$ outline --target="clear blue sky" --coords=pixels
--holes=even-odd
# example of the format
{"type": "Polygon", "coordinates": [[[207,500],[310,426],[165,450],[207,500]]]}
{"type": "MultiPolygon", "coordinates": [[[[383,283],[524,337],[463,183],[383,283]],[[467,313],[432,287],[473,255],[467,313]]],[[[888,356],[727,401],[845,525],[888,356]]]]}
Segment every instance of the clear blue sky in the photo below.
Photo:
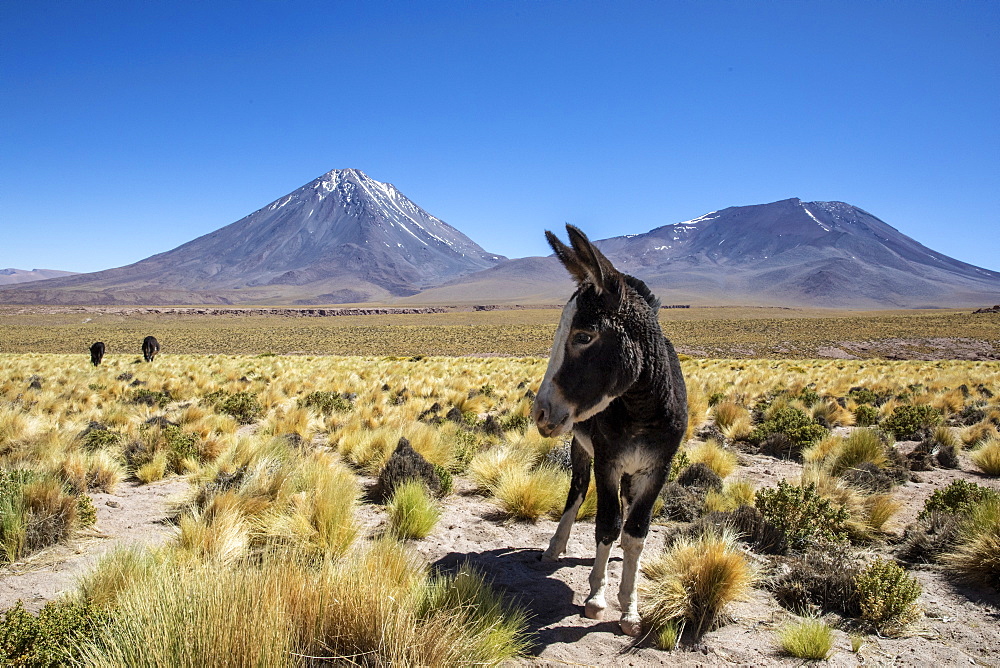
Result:
{"type": "Polygon", "coordinates": [[[463,231],[487,249],[513,257],[548,253],[541,231],[573,221],[595,238],[645,231],[721,208],[789,198],[844,201],[860,206],[935,250],[990,269],[1000,268],[1000,1],[924,2],[552,2],[541,0],[422,2],[339,1],[323,2],[83,2],[0,0],[0,266],[92,271],[131,263],[231,223],[331,169],[353,167],[393,184],[422,207],[463,231]]]}

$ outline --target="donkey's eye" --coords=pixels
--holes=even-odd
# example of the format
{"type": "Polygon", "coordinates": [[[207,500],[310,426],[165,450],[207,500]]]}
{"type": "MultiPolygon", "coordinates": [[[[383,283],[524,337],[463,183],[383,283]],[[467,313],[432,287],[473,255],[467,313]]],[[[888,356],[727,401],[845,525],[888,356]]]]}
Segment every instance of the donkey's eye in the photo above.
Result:
{"type": "Polygon", "coordinates": [[[577,332],[573,337],[573,344],[584,345],[590,343],[594,338],[592,335],[585,332],[577,332]]]}

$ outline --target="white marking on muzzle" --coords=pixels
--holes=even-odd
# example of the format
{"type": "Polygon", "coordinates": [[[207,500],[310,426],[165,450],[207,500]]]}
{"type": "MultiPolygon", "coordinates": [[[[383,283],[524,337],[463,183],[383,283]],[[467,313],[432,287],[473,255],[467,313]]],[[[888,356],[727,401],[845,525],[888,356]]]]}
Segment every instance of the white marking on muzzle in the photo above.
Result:
{"type": "Polygon", "coordinates": [[[535,400],[533,415],[537,426],[543,428],[552,424],[555,428],[549,436],[557,436],[567,432],[571,429],[573,421],[573,407],[569,406],[559,389],[552,380],[564,362],[566,346],[577,308],[575,295],[565,305],[554,339],[546,372],[535,400]],[[544,414],[546,424],[539,423],[544,414]]]}

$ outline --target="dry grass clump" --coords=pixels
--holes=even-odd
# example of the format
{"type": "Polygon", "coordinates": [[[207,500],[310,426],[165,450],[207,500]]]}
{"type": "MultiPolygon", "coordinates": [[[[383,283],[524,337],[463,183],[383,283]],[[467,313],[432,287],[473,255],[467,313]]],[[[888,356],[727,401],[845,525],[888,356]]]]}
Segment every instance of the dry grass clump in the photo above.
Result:
{"type": "Polygon", "coordinates": [[[120,593],[133,588],[141,588],[144,583],[155,576],[163,561],[168,558],[165,552],[156,552],[133,546],[119,548],[103,556],[92,570],[81,577],[76,595],[87,603],[104,608],[111,608],[115,606],[120,593]]]}
{"type": "Polygon", "coordinates": [[[475,455],[470,462],[467,469],[467,475],[479,490],[489,492],[495,487],[504,473],[512,473],[516,471],[526,472],[535,462],[535,455],[529,450],[506,445],[502,445],[484,450],[475,455]]]}
{"type": "Polygon", "coordinates": [[[198,552],[208,540],[207,554],[219,555],[226,559],[238,558],[244,549],[272,545],[290,546],[301,551],[325,555],[343,554],[356,537],[358,529],[354,516],[354,510],[360,491],[358,480],[345,466],[326,453],[296,455],[283,439],[246,438],[239,441],[232,451],[222,457],[214,473],[204,475],[194,493],[190,508],[180,519],[184,532],[192,537],[191,546],[198,552]]]}
{"type": "Polygon", "coordinates": [[[826,660],[832,650],[833,644],[833,630],[827,623],[820,619],[808,618],[787,624],[779,630],[779,638],[782,649],[789,655],[800,659],[821,661],[826,660]]]}
{"type": "Polygon", "coordinates": [[[971,453],[970,458],[975,466],[981,470],[985,475],[993,477],[1000,476],[1000,437],[991,437],[983,442],[971,453]]]}
{"type": "Polygon", "coordinates": [[[390,530],[395,535],[404,539],[420,539],[429,535],[436,525],[441,515],[441,510],[422,482],[411,480],[396,487],[386,509],[388,513],[390,530]]]}
{"type": "Polygon", "coordinates": [[[564,471],[544,466],[535,469],[515,468],[502,472],[490,490],[494,501],[503,511],[514,519],[535,521],[544,515],[557,515],[562,511],[570,483],[570,475],[564,471]]]}
{"type": "Polygon", "coordinates": [[[870,429],[856,429],[843,439],[841,447],[834,454],[830,463],[831,472],[836,475],[848,469],[857,468],[861,465],[866,463],[882,469],[888,464],[888,459],[885,445],[877,433],[870,429]]]}
{"type": "Polygon", "coordinates": [[[964,429],[960,433],[960,438],[963,444],[967,447],[973,447],[982,442],[1000,437],[1000,432],[995,424],[988,420],[983,420],[964,429]]]}
{"type": "Polygon", "coordinates": [[[703,442],[687,447],[686,451],[691,462],[704,464],[721,478],[725,478],[733,472],[738,466],[738,461],[735,453],[725,448],[712,438],[703,442]]]}
{"type": "Polygon", "coordinates": [[[743,506],[753,506],[755,499],[755,488],[751,482],[744,480],[736,480],[724,483],[721,492],[711,488],[705,495],[704,504],[706,512],[723,512],[732,511],[743,506]]]}
{"type": "Polygon", "coordinates": [[[744,599],[757,577],[749,560],[739,547],[735,535],[730,531],[724,530],[720,532],[707,531],[698,536],[682,538],[643,565],[642,570],[648,580],[640,584],[643,625],[657,631],[672,622],[682,624],[696,639],[722,621],[725,608],[731,602],[744,599]]]}
{"type": "Polygon", "coordinates": [[[365,665],[439,665],[498,664],[525,651],[525,614],[503,602],[476,572],[464,568],[454,575],[431,576],[417,557],[393,541],[379,540],[351,555],[350,559],[315,562],[291,552],[266,552],[253,561],[240,560],[227,565],[161,561],[137,578],[121,583],[112,599],[114,613],[93,639],[83,641],[79,653],[86,665],[247,665],[300,666],[304,657],[336,663],[353,663],[363,656],[365,665]]]}
{"type": "Polygon", "coordinates": [[[970,507],[960,520],[955,546],[939,558],[950,571],[962,579],[979,584],[984,584],[1000,589],[1000,496],[993,495],[970,507]]]}
{"type": "Polygon", "coordinates": [[[711,413],[715,420],[715,424],[721,431],[731,427],[737,423],[750,418],[750,413],[744,406],[732,401],[720,401],[711,408],[711,413]]]}

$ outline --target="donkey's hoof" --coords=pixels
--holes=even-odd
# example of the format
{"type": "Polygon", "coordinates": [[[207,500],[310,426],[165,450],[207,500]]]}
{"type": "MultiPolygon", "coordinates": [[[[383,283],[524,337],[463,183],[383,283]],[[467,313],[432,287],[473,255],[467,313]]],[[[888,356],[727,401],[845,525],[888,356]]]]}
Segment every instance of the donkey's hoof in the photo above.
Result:
{"type": "Polygon", "coordinates": [[[628,620],[623,617],[620,621],[620,626],[624,634],[633,637],[639,637],[642,631],[641,622],[638,620],[628,620]]]}
{"type": "Polygon", "coordinates": [[[543,562],[558,562],[561,558],[561,554],[553,553],[547,550],[542,553],[540,560],[543,562]]]}
{"type": "Polygon", "coordinates": [[[603,619],[603,616],[606,606],[603,602],[599,601],[588,600],[585,604],[585,616],[590,619],[599,620],[603,619]]]}

